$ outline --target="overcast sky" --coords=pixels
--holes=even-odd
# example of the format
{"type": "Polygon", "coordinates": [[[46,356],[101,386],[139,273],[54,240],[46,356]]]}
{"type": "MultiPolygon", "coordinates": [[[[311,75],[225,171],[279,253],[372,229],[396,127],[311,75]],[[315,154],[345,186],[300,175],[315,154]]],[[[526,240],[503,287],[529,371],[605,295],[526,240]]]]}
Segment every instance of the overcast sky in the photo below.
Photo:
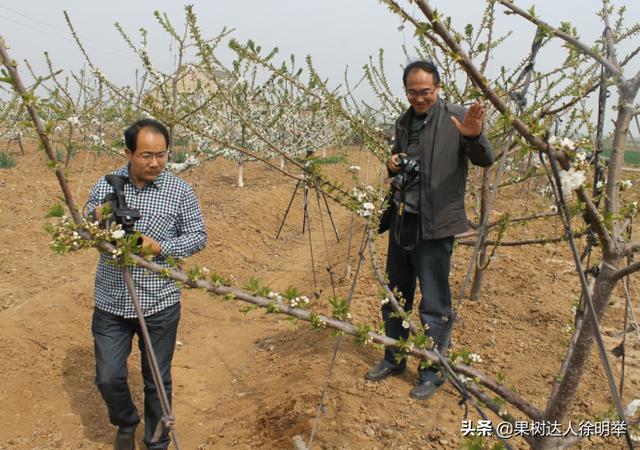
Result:
{"type": "MultiPolygon", "coordinates": [[[[242,42],[252,39],[267,51],[277,46],[281,60],[295,54],[300,65],[306,55],[312,55],[316,70],[334,86],[342,83],[345,68],[349,65],[350,81],[354,84],[362,75],[362,66],[367,63],[370,55],[376,57],[380,47],[385,50],[387,75],[398,96],[402,94],[401,69],[406,60],[401,48],[404,43],[411,49],[415,41],[411,24],[399,32],[400,19],[375,0],[325,0],[316,2],[297,0],[249,0],[241,1],[191,0],[204,37],[214,37],[225,26],[236,29],[231,36],[242,42]]],[[[137,57],[124,41],[114,26],[114,22],[119,22],[137,46],[141,41],[139,29],[144,27],[149,33],[149,51],[156,66],[163,72],[170,72],[175,66],[170,49],[171,41],[153,15],[154,10],[167,13],[175,28],[184,32],[184,8],[178,1],[118,0],[100,2],[93,0],[25,0],[0,4],[0,32],[9,48],[11,57],[19,61],[27,58],[38,75],[47,74],[43,52],[48,51],[55,68],[76,71],[84,65],[84,59],[68,31],[63,12],[67,11],[91,58],[113,82],[120,85],[133,84],[135,69],[141,67],[137,57]]],[[[582,39],[590,45],[602,34],[603,23],[594,13],[602,4],[595,0],[543,0],[536,3],[536,14],[555,27],[567,20],[577,27],[582,39]]],[[[500,35],[512,30],[514,34],[507,43],[494,52],[488,75],[498,75],[501,64],[512,67],[524,58],[530,48],[536,28],[523,19],[502,14],[503,7],[497,5],[498,13],[496,27],[500,35]]],[[[452,16],[454,28],[462,30],[467,23],[478,23],[486,4],[479,0],[431,0],[430,4],[443,14],[452,16]]],[[[541,51],[536,68],[542,70],[557,66],[566,56],[557,44],[541,51]]],[[[625,0],[628,10],[627,17],[640,19],[640,2],[625,0]]],[[[406,2],[404,6],[408,12],[424,21],[417,7],[406,2]]],[[[628,67],[627,73],[636,73],[640,67],[637,61],[628,67]]],[[[516,4],[528,9],[535,3],[516,0],[516,4]]],[[[224,60],[231,61],[231,51],[220,52],[224,60]]],[[[627,54],[634,45],[628,44],[623,54],[627,54]]],[[[637,46],[640,41],[637,36],[632,41],[637,46]]]]}

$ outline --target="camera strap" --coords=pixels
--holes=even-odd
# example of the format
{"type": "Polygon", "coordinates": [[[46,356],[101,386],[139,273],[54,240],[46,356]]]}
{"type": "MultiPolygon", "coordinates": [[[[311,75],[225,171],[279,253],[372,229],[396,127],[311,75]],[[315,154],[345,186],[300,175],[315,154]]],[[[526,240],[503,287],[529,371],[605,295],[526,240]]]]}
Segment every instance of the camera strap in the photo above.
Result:
{"type": "MultiPolygon", "coordinates": [[[[405,191],[400,190],[400,203],[396,213],[396,219],[394,231],[394,236],[396,241],[404,250],[409,251],[416,247],[419,242],[420,238],[420,226],[417,227],[416,235],[416,239],[414,243],[407,246],[404,246],[401,241],[401,237],[402,229],[404,221],[405,213],[405,205],[406,195],[405,191]]],[[[420,215],[417,216],[420,218],[420,215]]]]}

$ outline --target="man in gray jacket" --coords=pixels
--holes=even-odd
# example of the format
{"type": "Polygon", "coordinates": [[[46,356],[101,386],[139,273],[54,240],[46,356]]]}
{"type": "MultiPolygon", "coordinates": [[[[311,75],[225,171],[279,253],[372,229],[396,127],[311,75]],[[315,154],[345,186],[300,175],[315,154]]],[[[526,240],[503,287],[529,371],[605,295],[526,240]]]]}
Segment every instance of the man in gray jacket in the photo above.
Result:
{"type": "MultiPolygon", "coordinates": [[[[422,324],[427,327],[426,334],[435,341],[436,346],[447,345],[442,339],[436,342],[443,327],[443,318],[451,308],[451,295],[449,283],[450,264],[455,235],[468,230],[464,201],[469,161],[478,166],[488,166],[494,163],[493,148],[482,130],[485,110],[481,103],[472,104],[469,109],[449,103],[438,97],[441,85],[438,70],[431,61],[415,61],[404,69],[403,81],[410,108],[398,118],[396,125],[396,140],[387,166],[390,177],[395,175],[390,230],[387,269],[390,288],[402,293],[405,311],[412,311],[417,278],[420,282],[422,299],[418,308],[422,324]],[[411,167],[417,168],[408,172],[411,167]]],[[[372,381],[381,381],[393,375],[403,375],[406,369],[406,359],[397,362],[395,350],[387,348],[383,362],[366,373],[365,378],[372,381]]],[[[411,390],[410,397],[417,399],[430,399],[444,382],[438,375],[437,369],[423,367],[418,370],[421,381],[411,390]]],[[[390,316],[394,312],[390,302],[382,306],[386,335],[394,339],[409,338],[408,324],[402,318],[390,316]]]]}

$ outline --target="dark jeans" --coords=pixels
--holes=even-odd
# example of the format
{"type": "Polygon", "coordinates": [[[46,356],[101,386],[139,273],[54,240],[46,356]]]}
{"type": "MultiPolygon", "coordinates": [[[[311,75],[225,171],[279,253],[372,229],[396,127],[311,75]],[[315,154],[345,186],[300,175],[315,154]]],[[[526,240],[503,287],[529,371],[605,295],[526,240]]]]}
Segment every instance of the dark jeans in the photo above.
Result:
{"type": "MultiPolygon", "coordinates": [[[[95,382],[107,406],[111,424],[120,427],[121,432],[134,432],[140,421],[137,410],[132,400],[127,380],[128,376],[127,361],[132,349],[132,341],[134,334],[138,334],[145,398],[145,436],[144,441],[148,449],[164,449],[169,445],[170,439],[166,429],[158,443],[150,444],[156,427],[162,416],[162,408],[153,378],[138,318],[128,319],[94,308],[92,327],[96,362],[96,375],[95,382]]],[[[167,396],[171,404],[172,387],[170,370],[175,346],[177,330],[180,317],[180,302],[144,319],[146,323],[167,396]]]]}
{"type": "MultiPolygon", "coordinates": [[[[425,333],[435,341],[443,327],[442,317],[451,309],[451,295],[449,283],[449,276],[454,237],[431,240],[419,239],[417,245],[411,250],[404,249],[415,242],[420,225],[419,215],[406,214],[400,236],[401,245],[395,240],[395,211],[391,223],[387,264],[387,272],[389,279],[389,286],[392,290],[396,287],[406,301],[404,309],[408,311],[413,309],[416,280],[419,280],[422,297],[419,307],[419,313],[422,324],[430,326],[425,333]]],[[[386,335],[394,339],[409,337],[409,330],[402,327],[402,319],[389,317],[394,310],[391,304],[382,305],[382,313],[385,324],[386,335]]],[[[396,351],[387,347],[383,363],[391,367],[406,368],[406,359],[398,363],[395,357],[396,351]]],[[[442,384],[443,380],[437,376],[438,370],[433,369],[418,369],[421,380],[442,384]]]]}

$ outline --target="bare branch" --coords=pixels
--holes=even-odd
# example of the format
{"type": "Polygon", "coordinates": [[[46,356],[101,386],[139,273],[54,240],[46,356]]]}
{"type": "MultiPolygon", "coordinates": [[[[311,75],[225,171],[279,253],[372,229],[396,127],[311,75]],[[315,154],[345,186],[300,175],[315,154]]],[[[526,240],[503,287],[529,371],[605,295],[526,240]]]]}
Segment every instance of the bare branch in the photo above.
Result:
{"type": "MultiPolygon", "coordinates": [[[[392,11],[400,15],[413,24],[417,28],[415,29],[420,29],[421,27],[420,23],[414,18],[410,15],[394,0],[383,0],[389,7],[392,11]]],[[[439,48],[444,52],[448,51],[442,44],[441,42],[436,39],[432,34],[428,32],[422,33],[435,45],[439,48]]]]}
{"type": "MultiPolygon", "coordinates": [[[[493,240],[487,240],[486,242],[488,246],[498,245],[501,246],[520,246],[527,245],[544,244],[563,241],[568,240],[567,236],[563,235],[563,236],[551,238],[544,238],[524,240],[512,241],[501,241],[497,242],[493,240]]],[[[477,241],[457,241],[457,245],[471,246],[475,246],[477,241]]],[[[573,237],[580,237],[586,234],[586,230],[581,232],[575,232],[573,237]]]]}
{"type": "MultiPolygon", "coordinates": [[[[11,78],[11,82],[15,89],[21,96],[24,104],[35,126],[36,131],[44,147],[46,153],[50,161],[57,161],[52,144],[46,131],[46,128],[37,112],[36,103],[34,96],[35,92],[28,92],[25,87],[20,77],[16,66],[9,56],[0,38],[0,56],[4,65],[7,69],[11,78]]],[[[82,223],[82,219],[76,208],[75,202],[68,183],[62,166],[58,163],[55,167],[55,173],[63,192],[66,204],[74,221],[78,225],[82,223]]]]}
{"type": "Polygon", "coordinates": [[[619,68],[615,50],[615,43],[612,35],[609,18],[610,18],[609,10],[607,7],[608,2],[603,2],[602,15],[605,25],[605,38],[607,49],[607,51],[612,63],[615,67],[619,68]]]}
{"type": "Polygon", "coordinates": [[[504,386],[500,385],[494,380],[490,378],[481,372],[469,366],[459,363],[451,367],[453,367],[457,373],[458,372],[470,378],[476,378],[486,387],[500,396],[513,405],[529,417],[535,420],[540,420],[543,416],[544,412],[527,402],[519,396],[504,386]]]}
{"type": "Polygon", "coordinates": [[[611,74],[617,78],[619,83],[624,83],[625,79],[624,77],[616,65],[599,54],[594,51],[588,46],[579,40],[558,29],[555,28],[537,18],[532,16],[526,11],[518,7],[506,0],[498,0],[502,5],[511,10],[516,14],[528,20],[536,25],[543,25],[549,29],[555,36],[574,46],[583,53],[589,56],[598,62],[608,70],[611,74]]]}
{"type": "MultiPolygon", "coordinates": [[[[385,292],[388,297],[389,301],[397,313],[405,313],[404,309],[398,302],[388,285],[379,267],[375,247],[375,243],[373,239],[373,231],[370,227],[368,239],[372,265],[377,281],[385,291],[385,292]]],[[[410,333],[414,335],[418,332],[416,325],[410,320],[408,320],[410,333]]]]}
{"type": "MultiPolygon", "coordinates": [[[[550,212],[539,213],[526,216],[521,216],[509,219],[509,223],[516,223],[520,222],[539,218],[544,217],[550,217],[558,215],[557,211],[548,211],[550,212]]],[[[473,231],[454,236],[458,239],[461,238],[475,236],[479,233],[473,231]]],[[[497,221],[486,223],[486,229],[488,230],[494,227],[500,222],[497,221]]],[[[480,225],[468,220],[468,225],[475,230],[479,229],[480,225]]]]}
{"type": "Polygon", "coordinates": [[[623,67],[633,58],[640,52],[640,46],[637,48],[626,57],[623,61],[620,66],[623,67]]]}
{"type": "Polygon", "coordinates": [[[586,212],[603,246],[603,253],[610,255],[614,254],[616,250],[614,243],[605,224],[602,219],[598,209],[586,191],[583,186],[582,186],[575,191],[578,197],[585,205],[586,212]]]}
{"type": "MultiPolygon", "coordinates": [[[[612,274],[611,278],[613,282],[617,282],[624,277],[640,270],[640,261],[635,263],[618,270],[612,274]]],[[[637,243],[639,247],[640,243],[637,243]]]]}

